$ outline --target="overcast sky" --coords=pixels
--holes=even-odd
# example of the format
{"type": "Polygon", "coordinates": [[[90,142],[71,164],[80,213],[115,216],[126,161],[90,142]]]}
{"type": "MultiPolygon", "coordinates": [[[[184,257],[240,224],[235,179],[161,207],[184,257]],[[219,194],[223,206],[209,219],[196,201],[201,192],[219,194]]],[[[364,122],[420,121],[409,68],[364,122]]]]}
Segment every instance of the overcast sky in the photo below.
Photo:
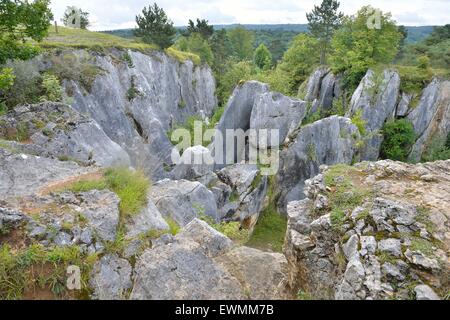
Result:
{"type": "MultiPolygon", "coordinates": [[[[157,0],[158,5],[162,7],[176,26],[186,25],[189,19],[194,19],[198,17],[207,19],[213,24],[231,24],[235,23],[248,24],[288,24],[306,23],[305,13],[311,11],[314,5],[320,4],[322,0],[157,0]]],[[[423,25],[442,25],[450,23],[450,0],[341,0],[341,10],[346,14],[353,14],[363,5],[370,4],[384,11],[390,11],[399,24],[416,26],[423,25]]],[[[91,14],[91,30],[102,30],[128,28],[134,27],[135,15],[141,11],[143,7],[153,3],[155,0],[52,0],[52,7],[55,17],[59,21],[67,5],[74,5],[80,7],[91,14]]]]}

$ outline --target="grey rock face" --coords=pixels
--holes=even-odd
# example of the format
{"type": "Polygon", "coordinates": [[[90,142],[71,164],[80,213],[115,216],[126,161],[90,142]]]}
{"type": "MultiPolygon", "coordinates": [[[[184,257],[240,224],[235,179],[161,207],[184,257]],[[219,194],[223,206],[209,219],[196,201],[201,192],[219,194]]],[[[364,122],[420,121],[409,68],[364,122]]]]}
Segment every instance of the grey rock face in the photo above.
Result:
{"type": "Polygon", "coordinates": [[[158,246],[154,249],[145,251],[136,264],[134,280],[134,286],[131,295],[131,299],[136,300],[163,300],[167,299],[178,300],[186,299],[195,300],[224,299],[222,300],[239,299],[243,297],[241,288],[239,282],[233,278],[220,266],[214,263],[212,259],[204,253],[203,249],[198,243],[191,241],[183,241],[170,244],[166,246],[158,246]]]}
{"type": "Polygon", "coordinates": [[[171,173],[173,179],[176,180],[186,179],[187,180],[195,180],[208,179],[208,175],[213,175],[214,164],[212,156],[210,150],[201,146],[195,146],[189,148],[185,150],[181,157],[180,164],[177,165],[171,173]]]}
{"type": "Polygon", "coordinates": [[[450,132],[450,81],[443,81],[441,82],[436,79],[425,88],[419,105],[408,115],[408,119],[412,122],[418,138],[412,149],[409,159],[414,162],[420,161],[422,155],[433,142],[434,139],[439,138],[445,141],[446,137],[450,132]]]}
{"type": "Polygon", "coordinates": [[[242,247],[233,249],[232,241],[216,231],[203,221],[195,219],[179,234],[172,241],[163,242],[146,251],[137,261],[134,278],[134,285],[131,295],[131,299],[141,300],[152,299],[172,299],[176,300],[185,299],[191,300],[228,299],[274,299],[283,297],[283,283],[286,273],[286,261],[282,254],[265,253],[258,250],[242,247]]]}
{"type": "Polygon", "coordinates": [[[304,196],[303,192],[304,182],[319,173],[319,167],[322,165],[331,165],[341,163],[345,163],[350,164],[356,153],[356,149],[355,145],[359,135],[358,129],[353,125],[349,119],[337,116],[333,116],[303,127],[298,134],[296,141],[280,154],[280,168],[277,177],[280,192],[279,208],[282,212],[286,212],[286,206],[288,202],[302,199],[304,196]]]}
{"type": "Polygon", "coordinates": [[[209,216],[216,220],[218,219],[218,213],[217,206],[214,195],[205,186],[198,182],[193,182],[184,180],[174,181],[166,179],[158,182],[151,187],[150,194],[151,199],[164,217],[170,217],[183,227],[201,214],[209,216]]]}
{"type": "Polygon", "coordinates": [[[91,56],[84,51],[76,51],[72,53],[79,59],[86,59],[87,54],[93,66],[100,68],[105,71],[96,78],[92,85],[92,89],[88,92],[78,83],[70,82],[66,83],[66,90],[72,92],[74,100],[73,107],[80,112],[88,114],[97,121],[109,138],[118,144],[129,154],[133,166],[140,166],[155,180],[164,178],[168,176],[164,169],[164,164],[171,164],[171,150],[172,146],[165,133],[177,123],[183,124],[189,116],[203,114],[210,115],[217,103],[215,96],[215,81],[211,71],[208,67],[203,66],[195,67],[191,61],[181,63],[161,52],[154,52],[148,55],[132,51],[128,51],[134,66],[116,61],[122,60],[123,51],[104,56],[95,55],[91,56]],[[134,97],[128,97],[129,88],[133,88],[139,93],[134,97]]]}
{"type": "Polygon", "coordinates": [[[127,298],[126,295],[127,291],[132,287],[132,283],[131,278],[132,270],[131,266],[127,260],[122,259],[115,255],[106,255],[99,260],[94,266],[91,274],[91,278],[89,283],[94,292],[92,298],[96,300],[123,300],[127,298]]]}
{"type": "Polygon", "coordinates": [[[96,170],[95,168],[87,168],[81,167],[72,162],[62,162],[57,160],[22,154],[14,154],[4,149],[0,149],[0,199],[4,199],[10,197],[18,197],[36,194],[43,187],[49,184],[96,170]]]}
{"type": "Polygon", "coordinates": [[[45,157],[66,158],[75,160],[86,163],[94,163],[100,166],[127,166],[131,163],[128,155],[119,145],[109,139],[109,137],[105,134],[96,121],[73,110],[70,106],[59,103],[49,102],[46,102],[35,105],[23,106],[19,107],[0,118],[0,121],[5,124],[0,130],[0,136],[5,135],[9,132],[13,132],[26,123],[30,137],[30,143],[24,144],[16,144],[16,148],[24,152],[31,153],[45,157]]]}
{"type": "MultiPolygon", "coordinates": [[[[260,176],[260,172],[256,165],[251,165],[237,164],[225,168],[217,173],[218,177],[228,188],[217,190],[218,199],[225,198],[224,204],[220,210],[221,217],[237,219],[240,221],[247,221],[247,226],[252,227],[257,221],[265,199],[268,185],[267,181],[267,177],[260,176]],[[229,199],[232,202],[226,203],[229,199]],[[234,199],[230,198],[234,195],[234,199]]],[[[219,182],[218,187],[222,186],[219,182]]]]}
{"type": "Polygon", "coordinates": [[[362,120],[366,121],[366,128],[370,136],[366,142],[366,146],[362,153],[362,160],[377,160],[379,155],[379,150],[382,142],[382,138],[379,132],[388,118],[392,116],[396,107],[399,94],[400,84],[400,77],[397,72],[389,70],[385,70],[382,75],[376,75],[373,71],[369,70],[352,96],[350,110],[346,116],[352,117],[360,111],[362,120]]]}
{"type": "Polygon", "coordinates": [[[311,75],[308,79],[305,84],[302,85],[299,91],[299,97],[304,98],[310,105],[309,113],[312,114],[322,110],[325,111],[332,109],[334,100],[340,97],[342,93],[342,87],[340,78],[336,76],[327,68],[323,67],[318,67],[311,75]]]}
{"type": "MultiPolygon", "coordinates": [[[[223,139],[219,139],[216,135],[215,140],[214,149],[222,150],[223,161],[216,161],[215,169],[219,170],[225,166],[226,160],[228,158],[234,161],[233,163],[240,163],[244,158],[243,156],[244,150],[227,150],[226,145],[226,134],[227,130],[235,130],[240,129],[246,132],[250,127],[250,122],[254,104],[257,98],[262,94],[269,92],[269,87],[265,84],[254,81],[249,81],[238,87],[234,90],[233,94],[230,98],[228,104],[218,125],[217,129],[220,133],[223,139]]],[[[214,152],[215,157],[218,157],[217,151],[214,152]]]]}
{"type": "Polygon", "coordinates": [[[241,165],[239,164],[231,166],[227,167],[218,172],[218,175],[220,179],[235,190],[236,190],[240,197],[247,191],[256,177],[258,175],[259,171],[256,165],[241,165]]]}
{"type": "Polygon", "coordinates": [[[127,234],[126,235],[127,238],[134,238],[140,235],[147,233],[151,231],[159,231],[168,230],[169,226],[162,216],[158,209],[150,199],[148,199],[147,206],[143,209],[137,214],[132,216],[129,222],[126,223],[127,234]]]}
{"type": "Polygon", "coordinates": [[[195,242],[199,244],[203,249],[209,257],[216,257],[231,249],[233,245],[232,241],[217,231],[211,228],[206,222],[196,219],[195,219],[189,223],[177,237],[178,240],[182,241],[183,239],[187,239],[195,242]]]}
{"type": "Polygon", "coordinates": [[[287,270],[287,264],[286,259],[281,253],[269,253],[246,247],[239,247],[216,259],[216,262],[224,266],[228,272],[237,278],[240,282],[248,299],[257,300],[266,300],[283,299],[283,288],[287,270]]]}
{"type": "Polygon", "coordinates": [[[289,98],[278,93],[268,92],[262,94],[255,100],[251,115],[250,124],[250,128],[258,130],[266,129],[269,130],[274,129],[278,130],[279,138],[275,143],[272,143],[272,138],[269,131],[267,135],[267,146],[257,145],[251,145],[256,148],[276,147],[282,144],[293,132],[301,123],[306,114],[306,103],[302,101],[289,98]]]}
{"type": "Polygon", "coordinates": [[[93,229],[95,235],[104,241],[114,241],[116,236],[117,228],[119,221],[119,199],[116,194],[109,191],[102,191],[94,190],[92,191],[80,194],[81,198],[85,204],[84,210],[81,213],[88,221],[89,226],[93,229]]]}

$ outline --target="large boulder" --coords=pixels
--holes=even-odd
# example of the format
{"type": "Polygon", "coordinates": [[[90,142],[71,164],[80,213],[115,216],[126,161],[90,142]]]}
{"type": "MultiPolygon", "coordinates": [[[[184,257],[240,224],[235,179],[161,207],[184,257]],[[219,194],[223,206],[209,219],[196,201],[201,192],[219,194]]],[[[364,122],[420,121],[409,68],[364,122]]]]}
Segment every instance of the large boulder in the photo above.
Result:
{"type": "Polygon", "coordinates": [[[250,141],[255,144],[251,145],[256,148],[268,148],[277,147],[283,143],[286,139],[289,136],[298,128],[306,114],[307,107],[305,102],[287,97],[279,93],[269,92],[262,94],[255,100],[250,121],[250,128],[257,130],[278,130],[278,140],[272,142],[270,131],[268,132],[266,146],[262,146],[255,141],[250,141]]]}
{"type": "Polygon", "coordinates": [[[286,259],[282,253],[270,253],[246,247],[239,247],[218,258],[216,261],[225,267],[228,272],[239,279],[244,289],[248,299],[257,300],[269,300],[284,299],[288,298],[284,292],[284,287],[286,277],[287,267],[286,259]]]}
{"type": "Polygon", "coordinates": [[[350,118],[360,114],[361,119],[365,121],[365,125],[368,136],[365,142],[365,146],[361,153],[362,160],[378,160],[380,148],[382,141],[381,130],[388,118],[394,115],[398,99],[400,87],[400,75],[395,71],[385,69],[382,73],[378,74],[371,70],[369,70],[354,93],[351,100],[350,109],[346,115],[350,118]]]}
{"type": "Polygon", "coordinates": [[[193,182],[185,180],[179,180],[175,181],[166,179],[158,182],[152,186],[150,193],[150,197],[163,216],[173,218],[180,226],[185,226],[195,218],[203,214],[209,216],[215,220],[219,219],[217,205],[213,193],[207,189],[204,185],[198,182],[193,182]]]}
{"type": "Polygon", "coordinates": [[[173,243],[166,245],[158,246],[151,250],[147,250],[138,260],[136,264],[133,289],[131,295],[132,300],[223,300],[244,299],[243,291],[238,280],[234,278],[221,266],[214,262],[213,257],[224,253],[229,247],[228,241],[210,227],[194,219],[187,227],[185,232],[177,236],[173,243]]]}
{"type": "Polygon", "coordinates": [[[217,128],[218,132],[221,136],[221,138],[215,137],[214,142],[214,150],[222,150],[222,159],[218,159],[218,151],[214,151],[214,155],[216,159],[215,169],[217,170],[226,166],[226,164],[240,163],[244,159],[244,153],[245,149],[240,149],[236,150],[232,149],[228,150],[226,136],[227,130],[243,130],[245,133],[250,127],[250,122],[253,109],[255,102],[260,96],[261,94],[268,93],[269,89],[268,85],[255,81],[248,81],[236,88],[231,96],[220,121],[217,128]],[[228,158],[234,161],[232,163],[227,163],[228,158]]]}
{"type": "Polygon", "coordinates": [[[285,298],[283,288],[286,272],[286,261],[282,254],[265,253],[258,250],[242,247],[233,249],[231,240],[217,232],[204,222],[194,219],[171,243],[158,246],[145,252],[138,260],[136,264],[134,279],[134,285],[130,299],[143,300],[151,299],[156,300],[166,299],[209,300],[266,299],[285,298]]]}
{"type": "Polygon", "coordinates": [[[130,217],[125,226],[127,230],[126,234],[127,238],[135,238],[141,235],[144,235],[152,231],[160,232],[162,231],[166,231],[170,228],[167,223],[162,216],[160,212],[151,199],[148,199],[147,205],[138,213],[130,217]]]}
{"type": "Polygon", "coordinates": [[[322,165],[329,165],[343,163],[350,164],[357,153],[356,144],[359,138],[359,133],[357,128],[351,123],[350,119],[336,116],[332,116],[304,127],[300,130],[294,143],[289,145],[287,149],[282,151],[280,155],[280,169],[277,175],[277,183],[280,194],[278,206],[282,212],[286,212],[286,206],[288,202],[304,198],[303,189],[305,180],[309,179],[319,173],[319,167],[322,165]]]}

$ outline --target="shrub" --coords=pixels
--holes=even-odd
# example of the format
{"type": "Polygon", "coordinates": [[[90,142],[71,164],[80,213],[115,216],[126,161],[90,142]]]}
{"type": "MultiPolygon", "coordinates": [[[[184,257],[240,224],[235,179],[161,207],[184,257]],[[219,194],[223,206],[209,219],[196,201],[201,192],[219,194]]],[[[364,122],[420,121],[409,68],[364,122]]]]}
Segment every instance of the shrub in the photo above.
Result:
{"type": "Polygon", "coordinates": [[[399,119],[401,120],[390,121],[386,123],[382,130],[384,140],[381,146],[381,157],[384,159],[388,159],[400,161],[406,161],[416,138],[416,135],[412,123],[405,119],[399,119]]]}
{"type": "Polygon", "coordinates": [[[42,80],[42,86],[45,93],[41,98],[41,101],[47,101],[60,102],[62,99],[63,91],[58,78],[54,75],[47,73],[43,75],[42,80]]]}
{"type": "Polygon", "coordinates": [[[9,89],[14,83],[15,76],[12,68],[4,68],[0,70],[0,91],[5,91],[9,89]]]}

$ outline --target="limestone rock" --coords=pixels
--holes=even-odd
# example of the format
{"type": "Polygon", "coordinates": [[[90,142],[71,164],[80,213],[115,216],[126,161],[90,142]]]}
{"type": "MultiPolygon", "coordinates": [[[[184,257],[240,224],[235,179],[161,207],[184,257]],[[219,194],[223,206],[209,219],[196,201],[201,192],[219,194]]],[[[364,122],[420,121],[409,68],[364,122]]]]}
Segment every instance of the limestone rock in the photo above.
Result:
{"type": "Polygon", "coordinates": [[[149,196],[164,217],[170,217],[176,221],[179,225],[184,226],[186,225],[201,214],[204,214],[218,221],[218,214],[217,205],[213,193],[200,183],[183,180],[174,181],[166,179],[158,182],[152,186],[149,196]]]}
{"type": "Polygon", "coordinates": [[[131,266],[127,260],[122,259],[115,255],[107,255],[103,257],[94,265],[89,283],[94,292],[92,298],[96,300],[123,300],[127,298],[126,293],[132,286],[131,276],[132,270],[131,266]]]}
{"type": "Polygon", "coordinates": [[[267,134],[267,140],[263,142],[268,144],[263,147],[261,144],[253,145],[253,147],[267,149],[265,148],[277,147],[283,143],[294,131],[301,123],[306,114],[306,103],[302,101],[289,98],[278,93],[268,92],[258,96],[255,100],[250,119],[250,128],[257,130],[269,130],[267,134]],[[279,139],[272,141],[270,130],[278,130],[278,135],[279,139]]]}
{"type": "Polygon", "coordinates": [[[303,189],[306,181],[319,173],[319,167],[322,165],[331,165],[341,163],[345,163],[350,164],[356,153],[355,143],[359,136],[358,129],[353,125],[349,119],[336,116],[331,117],[318,121],[301,129],[294,144],[290,145],[288,149],[280,152],[280,169],[277,176],[278,184],[280,192],[279,208],[282,212],[286,212],[287,203],[304,198],[303,189]]]}

